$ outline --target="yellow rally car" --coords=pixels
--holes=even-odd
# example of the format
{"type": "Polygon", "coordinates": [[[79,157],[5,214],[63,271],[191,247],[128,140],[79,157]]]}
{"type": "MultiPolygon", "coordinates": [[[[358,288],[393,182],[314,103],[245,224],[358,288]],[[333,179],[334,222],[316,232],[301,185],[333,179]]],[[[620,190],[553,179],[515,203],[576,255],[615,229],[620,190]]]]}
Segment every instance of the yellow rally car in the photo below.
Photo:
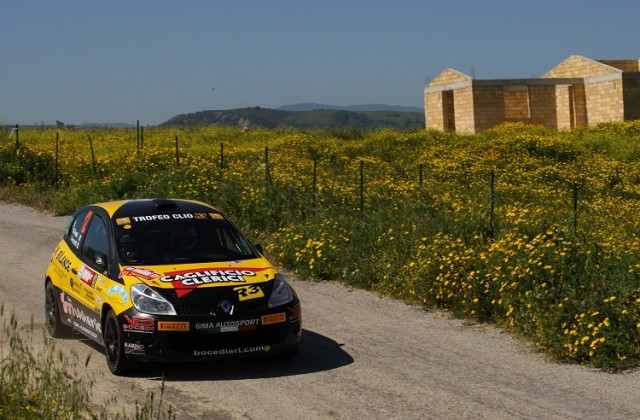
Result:
{"type": "Polygon", "coordinates": [[[261,247],[252,245],[220,211],[203,203],[180,200],[150,199],[113,202],[91,205],[76,211],[64,236],[54,251],[45,278],[45,308],[47,328],[52,337],[60,337],[76,330],[104,347],[108,366],[114,374],[122,374],[140,361],[188,361],[265,354],[295,355],[301,339],[301,317],[300,304],[295,292],[278,271],[263,255],[261,247]]]}

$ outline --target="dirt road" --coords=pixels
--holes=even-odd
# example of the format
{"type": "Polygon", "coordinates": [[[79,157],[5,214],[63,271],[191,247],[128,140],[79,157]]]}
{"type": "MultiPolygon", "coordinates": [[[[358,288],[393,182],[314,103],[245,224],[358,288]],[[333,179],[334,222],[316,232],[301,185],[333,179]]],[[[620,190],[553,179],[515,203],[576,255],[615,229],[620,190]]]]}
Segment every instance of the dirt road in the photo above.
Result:
{"type": "MultiPolygon", "coordinates": [[[[431,313],[363,291],[349,289],[337,284],[293,281],[302,301],[305,333],[302,354],[293,362],[229,362],[203,366],[171,366],[166,368],[168,401],[178,407],[178,418],[248,418],[253,419],[362,418],[474,418],[569,418],[592,419],[640,418],[640,372],[613,375],[573,365],[562,365],[547,360],[491,326],[467,326],[440,313],[431,313]]],[[[56,241],[60,238],[66,219],[48,216],[21,206],[0,203],[0,302],[13,306],[21,319],[43,324],[42,276],[56,241]]],[[[118,378],[109,375],[102,353],[79,340],[63,340],[60,346],[85,354],[94,352],[89,369],[100,374],[100,392],[125,401],[160,387],[158,367],[141,377],[118,378]]]]}

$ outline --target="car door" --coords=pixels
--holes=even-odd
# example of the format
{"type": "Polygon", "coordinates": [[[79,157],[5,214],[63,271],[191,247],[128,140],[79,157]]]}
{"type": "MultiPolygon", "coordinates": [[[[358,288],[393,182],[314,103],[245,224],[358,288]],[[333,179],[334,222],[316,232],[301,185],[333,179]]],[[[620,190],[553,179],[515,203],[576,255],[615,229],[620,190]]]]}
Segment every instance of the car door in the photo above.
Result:
{"type": "Polygon", "coordinates": [[[89,308],[93,305],[88,304],[88,296],[80,281],[80,273],[84,273],[83,269],[84,265],[81,257],[82,247],[89,225],[94,213],[92,209],[82,209],[74,218],[66,237],[66,244],[68,248],[64,250],[69,269],[67,282],[63,290],[78,303],[89,308]]]}
{"type": "Polygon", "coordinates": [[[103,298],[100,292],[108,276],[110,259],[110,236],[107,221],[103,215],[96,211],[94,211],[86,229],[81,246],[80,254],[81,266],[76,275],[75,290],[80,292],[80,301],[88,308],[96,312],[100,312],[102,302],[103,298]]]}

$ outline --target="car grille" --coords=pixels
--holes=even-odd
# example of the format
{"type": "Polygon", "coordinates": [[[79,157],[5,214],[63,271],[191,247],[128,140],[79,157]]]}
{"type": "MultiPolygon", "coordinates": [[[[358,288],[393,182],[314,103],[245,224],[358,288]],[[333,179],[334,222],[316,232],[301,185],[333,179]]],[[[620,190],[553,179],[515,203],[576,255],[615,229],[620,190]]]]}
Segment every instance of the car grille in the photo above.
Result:
{"type": "Polygon", "coordinates": [[[270,296],[273,282],[260,283],[260,285],[265,297],[239,302],[237,294],[233,288],[238,286],[220,287],[198,288],[179,298],[176,295],[175,291],[171,289],[154,289],[171,302],[179,315],[190,316],[211,316],[213,312],[218,320],[227,319],[240,319],[260,314],[267,310],[267,298],[270,296]],[[234,305],[234,310],[232,315],[224,314],[219,307],[220,303],[226,300],[230,302],[234,305]]]}

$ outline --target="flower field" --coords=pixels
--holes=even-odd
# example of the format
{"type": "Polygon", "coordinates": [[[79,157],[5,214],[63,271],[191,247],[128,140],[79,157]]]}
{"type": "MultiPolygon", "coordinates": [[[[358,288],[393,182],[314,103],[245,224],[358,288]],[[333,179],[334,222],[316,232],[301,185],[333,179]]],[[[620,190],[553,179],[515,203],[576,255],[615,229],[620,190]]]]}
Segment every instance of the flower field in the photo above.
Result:
{"type": "Polygon", "coordinates": [[[240,130],[218,127],[186,129],[146,128],[143,147],[137,148],[135,130],[60,130],[57,160],[54,130],[21,129],[17,150],[15,133],[0,133],[0,197],[10,198],[66,214],[82,204],[113,199],[156,196],[197,199],[211,203],[223,210],[282,264],[314,279],[334,279],[432,307],[446,308],[457,315],[495,323],[530,339],[535,346],[559,359],[585,363],[604,368],[619,369],[640,364],[640,120],[565,133],[518,125],[506,125],[474,137],[426,131],[298,131],[240,130]]]}

